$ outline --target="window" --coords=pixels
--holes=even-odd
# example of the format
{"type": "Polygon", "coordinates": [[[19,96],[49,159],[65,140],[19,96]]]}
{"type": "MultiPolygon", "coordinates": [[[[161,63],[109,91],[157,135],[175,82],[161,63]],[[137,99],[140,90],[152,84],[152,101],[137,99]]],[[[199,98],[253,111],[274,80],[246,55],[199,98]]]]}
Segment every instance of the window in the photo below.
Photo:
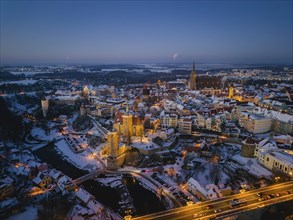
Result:
{"type": "Polygon", "coordinates": [[[285,167],[284,169],[285,173],[287,171],[287,167],[285,167]]]}
{"type": "Polygon", "coordinates": [[[267,158],[267,161],[269,161],[269,158],[267,158]]]}

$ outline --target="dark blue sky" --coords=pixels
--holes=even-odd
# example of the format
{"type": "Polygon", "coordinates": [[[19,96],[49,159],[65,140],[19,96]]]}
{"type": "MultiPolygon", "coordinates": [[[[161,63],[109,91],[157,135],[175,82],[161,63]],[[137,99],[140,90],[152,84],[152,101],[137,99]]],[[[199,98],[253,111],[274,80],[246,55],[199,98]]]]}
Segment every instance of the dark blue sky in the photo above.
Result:
{"type": "Polygon", "coordinates": [[[27,1],[1,0],[1,64],[89,63],[93,64],[112,63],[148,63],[171,62],[189,62],[193,61],[211,63],[231,62],[235,63],[292,63],[292,1],[207,1],[83,1],[27,1]]]}

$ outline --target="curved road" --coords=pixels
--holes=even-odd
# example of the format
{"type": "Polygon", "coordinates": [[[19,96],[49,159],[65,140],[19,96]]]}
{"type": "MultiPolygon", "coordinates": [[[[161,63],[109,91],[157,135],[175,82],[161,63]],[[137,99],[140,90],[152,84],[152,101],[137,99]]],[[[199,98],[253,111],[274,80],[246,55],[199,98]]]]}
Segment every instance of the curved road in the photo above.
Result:
{"type": "Polygon", "coordinates": [[[132,218],[135,220],[169,220],[174,219],[178,220],[198,218],[204,219],[215,218],[220,218],[242,212],[259,208],[259,206],[265,206],[280,202],[285,201],[293,200],[293,182],[288,182],[270,186],[259,189],[238,194],[225,197],[221,199],[203,202],[183,207],[160,212],[144,216],[132,218]],[[229,208],[229,201],[240,198],[247,200],[247,205],[242,207],[236,208],[229,208]],[[265,200],[266,201],[259,201],[259,197],[255,194],[262,192],[265,196],[269,194],[277,193],[281,192],[281,196],[265,200]],[[213,208],[207,210],[207,205],[211,205],[213,208]],[[215,213],[214,209],[215,210],[219,210],[220,208],[221,212],[215,213]],[[290,191],[292,194],[286,194],[286,191],[290,191]]]}

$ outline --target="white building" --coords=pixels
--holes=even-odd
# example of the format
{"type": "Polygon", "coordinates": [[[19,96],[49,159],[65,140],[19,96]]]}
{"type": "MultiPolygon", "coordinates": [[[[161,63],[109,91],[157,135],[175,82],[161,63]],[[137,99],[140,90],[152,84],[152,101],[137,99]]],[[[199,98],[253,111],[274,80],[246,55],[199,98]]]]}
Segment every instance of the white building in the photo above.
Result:
{"type": "Polygon", "coordinates": [[[252,133],[258,134],[259,133],[264,133],[270,131],[272,128],[273,121],[272,118],[263,116],[264,115],[252,114],[242,114],[241,112],[241,119],[239,119],[239,124],[245,128],[248,131],[252,133]]]}
{"type": "Polygon", "coordinates": [[[176,128],[178,125],[178,116],[175,114],[166,114],[160,117],[162,118],[160,119],[162,128],[176,128]]]}
{"type": "Polygon", "coordinates": [[[210,199],[219,199],[217,198],[221,197],[221,193],[219,189],[216,185],[212,184],[207,185],[206,188],[202,187],[199,183],[199,182],[192,178],[190,178],[187,183],[187,190],[195,196],[202,201],[204,201],[210,199]]]}
{"type": "Polygon", "coordinates": [[[293,175],[293,155],[291,155],[287,153],[279,151],[265,151],[265,150],[259,152],[258,161],[259,163],[268,169],[272,171],[279,171],[291,177],[292,179],[293,175]]]}
{"type": "Polygon", "coordinates": [[[256,144],[254,152],[254,157],[258,158],[260,150],[261,151],[266,151],[277,150],[278,148],[274,140],[273,140],[268,137],[268,138],[263,139],[263,140],[256,144]]]}
{"type": "Polygon", "coordinates": [[[192,178],[190,178],[187,183],[187,190],[198,198],[198,199],[202,200],[206,200],[208,199],[208,195],[206,190],[199,184],[199,182],[192,178]]]}
{"type": "Polygon", "coordinates": [[[179,132],[182,134],[191,134],[192,128],[192,121],[190,117],[186,118],[181,118],[178,120],[179,132]]]}

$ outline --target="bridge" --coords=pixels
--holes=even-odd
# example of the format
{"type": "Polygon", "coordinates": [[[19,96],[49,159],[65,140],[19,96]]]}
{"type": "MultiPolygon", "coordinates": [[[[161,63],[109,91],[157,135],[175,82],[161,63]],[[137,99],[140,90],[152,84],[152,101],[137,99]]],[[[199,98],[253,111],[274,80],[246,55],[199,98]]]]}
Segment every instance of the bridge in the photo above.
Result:
{"type": "Polygon", "coordinates": [[[67,186],[68,189],[72,189],[76,187],[84,182],[88,180],[97,178],[100,175],[104,173],[105,174],[130,174],[133,176],[139,176],[151,183],[159,189],[161,189],[161,195],[165,196],[166,197],[173,202],[173,203],[176,207],[180,207],[182,206],[166,187],[160,185],[154,181],[150,178],[146,176],[141,173],[133,171],[112,171],[108,170],[105,168],[104,168],[100,170],[96,170],[82,176],[72,181],[72,184],[68,185],[67,186]]]}
{"type": "Polygon", "coordinates": [[[170,220],[174,219],[178,220],[193,219],[222,219],[222,218],[261,208],[267,206],[278,203],[293,200],[293,196],[292,191],[293,187],[293,183],[291,180],[290,182],[282,183],[262,188],[255,190],[229,196],[216,200],[201,202],[194,204],[182,207],[164,211],[139,217],[131,218],[134,220],[170,220]],[[231,208],[230,209],[229,202],[234,199],[244,199],[247,201],[247,205],[239,207],[231,208]],[[272,197],[263,201],[259,201],[260,197],[256,193],[261,193],[265,196],[278,193],[281,194],[277,197],[272,197]]]}

